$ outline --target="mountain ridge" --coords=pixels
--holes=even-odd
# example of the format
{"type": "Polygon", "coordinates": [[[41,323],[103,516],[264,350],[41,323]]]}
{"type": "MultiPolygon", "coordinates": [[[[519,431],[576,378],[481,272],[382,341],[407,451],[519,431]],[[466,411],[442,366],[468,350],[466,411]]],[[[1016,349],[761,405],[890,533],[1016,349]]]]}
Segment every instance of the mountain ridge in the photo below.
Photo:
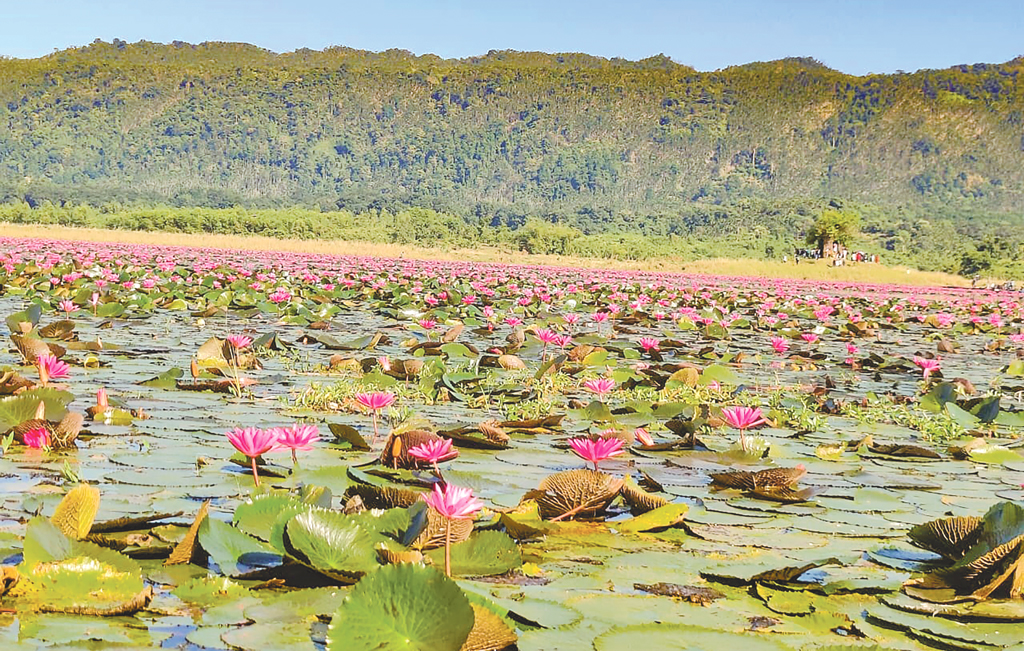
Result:
{"type": "Polygon", "coordinates": [[[355,212],[428,208],[494,227],[520,228],[529,217],[566,224],[588,234],[611,232],[712,237],[756,226],[796,238],[822,206],[835,199],[863,211],[867,230],[894,247],[921,236],[921,219],[955,234],[945,239],[1024,238],[1024,56],[999,64],[968,64],[937,70],[856,76],[834,70],[809,57],[796,57],[701,72],[660,55],[633,62],[576,53],[553,54],[499,50],[461,60],[394,50],[371,52],[342,47],[277,54],[245,43],[96,42],[33,59],[0,59],[0,199],[28,202],[161,204],[180,206],[283,208],[294,205],[355,212]]]}

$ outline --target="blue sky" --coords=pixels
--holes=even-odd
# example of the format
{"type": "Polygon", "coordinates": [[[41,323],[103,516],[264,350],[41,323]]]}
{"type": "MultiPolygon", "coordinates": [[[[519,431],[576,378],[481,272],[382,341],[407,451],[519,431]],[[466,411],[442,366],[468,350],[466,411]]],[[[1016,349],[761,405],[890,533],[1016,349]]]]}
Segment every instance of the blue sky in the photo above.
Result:
{"type": "Polygon", "coordinates": [[[838,70],[855,74],[948,67],[959,63],[1004,62],[1024,53],[1024,0],[544,0],[475,0],[362,0],[47,0],[23,1],[6,0],[0,27],[0,55],[23,58],[40,56],[67,47],[87,44],[97,38],[166,42],[245,41],[279,52],[305,47],[318,50],[335,44],[371,50],[398,48],[448,57],[466,57],[497,49],[585,52],[601,56],[638,59],[664,52],[674,60],[704,70],[792,56],[811,56],[838,70]]]}

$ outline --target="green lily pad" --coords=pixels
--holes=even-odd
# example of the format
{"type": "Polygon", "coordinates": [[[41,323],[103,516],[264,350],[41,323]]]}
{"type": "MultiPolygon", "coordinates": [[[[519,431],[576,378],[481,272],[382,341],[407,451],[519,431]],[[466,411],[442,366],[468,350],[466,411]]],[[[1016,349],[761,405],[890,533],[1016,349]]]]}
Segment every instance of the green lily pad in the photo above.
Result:
{"type": "Polygon", "coordinates": [[[352,591],[335,613],[330,625],[326,651],[371,651],[383,649],[401,649],[409,651],[460,651],[473,626],[474,616],[469,602],[457,585],[436,569],[409,564],[385,566],[361,581],[352,591]]]}
{"type": "MultiPolygon", "coordinates": [[[[482,531],[472,535],[468,540],[451,546],[451,568],[454,576],[486,576],[502,574],[518,568],[523,564],[519,547],[512,538],[503,532],[491,531],[482,531]]],[[[437,567],[444,567],[444,548],[437,548],[426,553],[437,567]]]]}

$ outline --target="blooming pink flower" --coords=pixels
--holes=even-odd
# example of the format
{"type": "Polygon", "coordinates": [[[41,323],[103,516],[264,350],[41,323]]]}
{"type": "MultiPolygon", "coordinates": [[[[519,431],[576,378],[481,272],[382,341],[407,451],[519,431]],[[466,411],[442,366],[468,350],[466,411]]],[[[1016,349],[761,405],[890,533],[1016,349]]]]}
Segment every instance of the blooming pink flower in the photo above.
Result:
{"type": "Polygon", "coordinates": [[[67,363],[61,361],[51,354],[43,354],[36,357],[36,365],[40,378],[41,384],[46,385],[50,379],[61,379],[69,377],[69,367],[67,363]]]}
{"type": "Polygon", "coordinates": [[[240,350],[246,348],[252,344],[253,340],[252,338],[241,334],[234,334],[227,336],[226,340],[237,350],[240,350]]]}
{"type": "Polygon", "coordinates": [[[432,319],[422,319],[417,322],[419,326],[428,331],[434,329],[437,325],[437,321],[432,319]]]}
{"type": "Polygon", "coordinates": [[[508,316],[504,321],[508,326],[514,327],[522,324],[524,322],[520,318],[513,316],[508,316]]]}
{"type": "Polygon", "coordinates": [[[64,299],[59,302],[59,310],[63,311],[67,315],[71,315],[69,314],[79,310],[79,308],[73,301],[68,299],[64,299]]]}
{"type": "Polygon", "coordinates": [[[313,449],[313,444],[319,441],[321,437],[317,426],[309,424],[294,424],[288,427],[284,427],[276,428],[276,442],[275,449],[284,449],[308,451],[313,449]]]}
{"type": "Polygon", "coordinates": [[[26,446],[37,449],[48,448],[50,444],[50,433],[43,427],[37,427],[29,430],[23,434],[23,441],[26,446]]]}
{"type": "Polygon", "coordinates": [[[783,337],[776,336],[771,338],[771,344],[774,350],[778,354],[782,354],[789,350],[790,346],[789,341],[783,337]]]}
{"type": "Polygon", "coordinates": [[[442,461],[447,461],[456,458],[459,454],[458,450],[452,447],[452,440],[442,438],[440,439],[434,439],[413,447],[408,450],[408,454],[419,461],[435,465],[442,461]]]}
{"type": "Polygon", "coordinates": [[[548,329],[538,329],[534,334],[535,337],[546,345],[555,342],[558,336],[558,334],[548,329]]]}
{"type": "Polygon", "coordinates": [[[913,359],[914,364],[922,369],[923,379],[928,379],[932,373],[940,369],[940,364],[939,360],[919,357],[915,356],[913,359]]]}
{"type": "Polygon", "coordinates": [[[658,340],[652,337],[641,337],[638,342],[645,352],[655,351],[659,351],[659,344],[658,340]]]}
{"type": "Polygon", "coordinates": [[[804,333],[800,336],[805,342],[810,343],[815,343],[819,340],[819,336],[814,333],[804,333]]]}
{"type": "Polygon", "coordinates": [[[274,448],[278,440],[278,434],[275,428],[265,430],[253,427],[246,428],[236,428],[226,434],[229,441],[239,452],[248,457],[253,458],[258,457],[274,448]]]}
{"type": "Polygon", "coordinates": [[[609,378],[599,378],[586,381],[584,384],[585,389],[602,397],[615,389],[616,384],[615,381],[609,378]]]}
{"type": "Polygon", "coordinates": [[[571,325],[576,323],[579,321],[580,315],[575,313],[568,313],[562,316],[564,322],[571,325]]]}
{"type": "Polygon", "coordinates": [[[278,431],[272,428],[265,430],[253,427],[237,428],[226,433],[229,442],[241,453],[250,459],[255,487],[260,485],[257,469],[256,458],[275,448],[278,438],[278,431]]]}
{"type": "Polygon", "coordinates": [[[722,413],[724,418],[729,425],[740,430],[740,448],[746,452],[747,448],[746,430],[765,423],[766,421],[762,414],[760,407],[753,408],[744,406],[730,406],[722,409],[722,413]]]}
{"type": "Polygon", "coordinates": [[[355,400],[362,406],[375,412],[382,410],[393,404],[396,398],[395,394],[388,392],[383,392],[379,391],[377,392],[359,393],[354,396],[355,400]]]}
{"type": "Polygon", "coordinates": [[[594,464],[594,470],[598,471],[598,462],[622,454],[623,440],[613,437],[593,439],[586,437],[569,438],[569,443],[575,453],[585,460],[594,464]]]}
{"type": "Polygon", "coordinates": [[[389,392],[379,392],[360,393],[355,395],[355,400],[361,405],[371,411],[371,415],[374,432],[374,436],[373,440],[376,441],[378,434],[378,413],[395,402],[396,396],[389,392]]]}
{"type": "Polygon", "coordinates": [[[105,388],[102,387],[97,390],[96,398],[97,402],[96,403],[97,407],[103,409],[107,409],[109,406],[108,396],[105,388]]]}
{"type": "Polygon", "coordinates": [[[420,496],[426,503],[445,518],[451,520],[466,520],[473,519],[473,516],[483,508],[483,503],[474,497],[471,489],[447,484],[442,489],[435,483],[432,493],[420,496]]]}
{"type": "Polygon", "coordinates": [[[761,411],[760,407],[730,406],[722,409],[723,417],[730,426],[743,431],[765,423],[766,421],[761,411]]]}
{"type": "Polygon", "coordinates": [[[377,364],[386,372],[391,371],[391,365],[389,357],[386,355],[376,358],[377,364]]]}
{"type": "Polygon", "coordinates": [[[281,303],[290,301],[292,297],[291,293],[287,290],[282,288],[275,289],[275,291],[268,295],[268,300],[274,303],[281,303]]]}

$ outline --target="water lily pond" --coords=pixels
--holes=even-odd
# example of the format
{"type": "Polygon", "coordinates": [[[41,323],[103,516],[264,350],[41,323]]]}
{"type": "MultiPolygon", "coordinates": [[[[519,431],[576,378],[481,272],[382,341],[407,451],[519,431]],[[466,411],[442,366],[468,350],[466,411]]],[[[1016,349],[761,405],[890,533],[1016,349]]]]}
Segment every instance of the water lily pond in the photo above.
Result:
{"type": "Polygon", "coordinates": [[[10,344],[0,351],[0,558],[0,646],[5,649],[416,649],[421,651],[704,649],[1024,649],[1024,333],[1019,294],[895,287],[90,244],[0,238],[0,308],[10,344]]]}

